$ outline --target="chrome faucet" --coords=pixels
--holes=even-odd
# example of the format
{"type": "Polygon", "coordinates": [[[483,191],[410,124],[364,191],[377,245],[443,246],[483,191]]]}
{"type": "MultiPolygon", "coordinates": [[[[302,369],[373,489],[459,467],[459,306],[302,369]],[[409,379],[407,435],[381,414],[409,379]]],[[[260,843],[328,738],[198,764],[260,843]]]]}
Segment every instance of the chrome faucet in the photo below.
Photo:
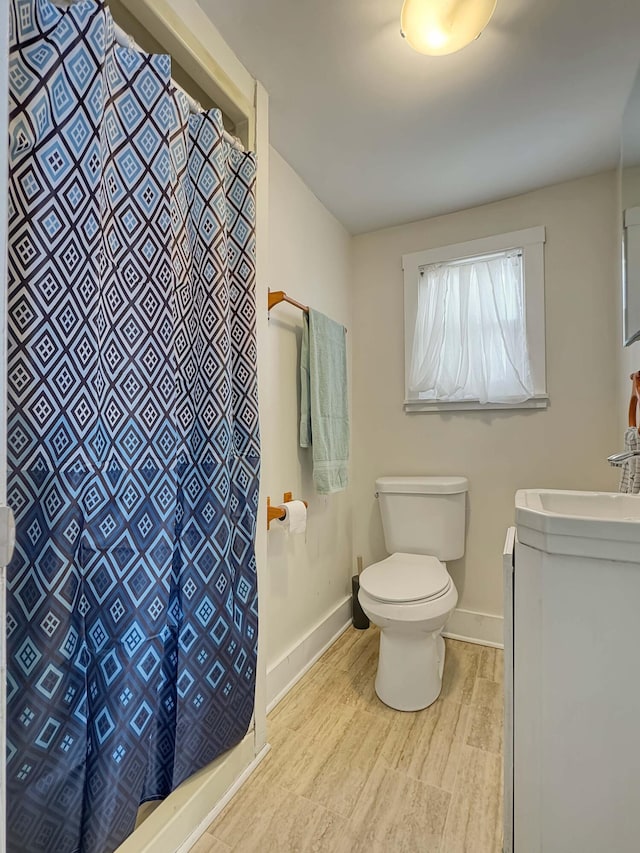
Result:
{"type": "Polygon", "coordinates": [[[617,453],[608,456],[607,460],[612,466],[621,467],[625,462],[632,458],[640,456],[640,450],[629,450],[617,453]]]}

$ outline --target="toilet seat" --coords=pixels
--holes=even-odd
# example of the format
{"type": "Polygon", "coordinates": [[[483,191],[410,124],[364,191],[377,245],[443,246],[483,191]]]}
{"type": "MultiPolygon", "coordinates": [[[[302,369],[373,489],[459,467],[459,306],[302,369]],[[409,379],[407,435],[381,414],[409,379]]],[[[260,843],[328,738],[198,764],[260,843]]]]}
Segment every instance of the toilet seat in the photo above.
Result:
{"type": "Polygon", "coordinates": [[[368,596],[377,601],[396,604],[431,601],[445,595],[451,587],[452,581],[445,566],[434,556],[415,554],[396,553],[385,559],[366,568],[360,576],[360,586],[368,596]]]}

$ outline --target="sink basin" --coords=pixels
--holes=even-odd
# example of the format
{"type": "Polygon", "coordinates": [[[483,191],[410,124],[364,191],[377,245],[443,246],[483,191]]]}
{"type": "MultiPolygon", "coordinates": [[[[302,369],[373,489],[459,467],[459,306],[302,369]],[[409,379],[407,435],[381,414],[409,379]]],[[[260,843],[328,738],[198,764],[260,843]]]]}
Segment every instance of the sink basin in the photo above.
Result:
{"type": "Polygon", "coordinates": [[[530,509],[542,513],[565,517],[597,519],[616,519],[636,522],[640,521],[640,496],[608,492],[557,491],[537,489],[538,490],[524,490],[517,493],[516,506],[530,509]]]}
{"type": "Polygon", "coordinates": [[[516,519],[519,542],[552,553],[571,554],[579,556],[638,562],[640,554],[640,496],[608,492],[591,492],[533,489],[517,491],[516,496],[516,519]]]}

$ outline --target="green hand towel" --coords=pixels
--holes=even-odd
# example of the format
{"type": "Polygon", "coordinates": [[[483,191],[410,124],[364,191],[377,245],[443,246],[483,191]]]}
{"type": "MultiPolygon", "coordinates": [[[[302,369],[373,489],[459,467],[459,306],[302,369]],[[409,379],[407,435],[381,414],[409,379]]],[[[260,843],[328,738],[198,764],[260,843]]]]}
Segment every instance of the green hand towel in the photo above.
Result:
{"type": "Polygon", "coordinates": [[[308,317],[304,316],[300,367],[301,393],[300,446],[313,448],[313,476],[316,489],[320,494],[328,494],[346,489],[348,482],[349,432],[345,328],[316,310],[310,308],[308,317]]]}

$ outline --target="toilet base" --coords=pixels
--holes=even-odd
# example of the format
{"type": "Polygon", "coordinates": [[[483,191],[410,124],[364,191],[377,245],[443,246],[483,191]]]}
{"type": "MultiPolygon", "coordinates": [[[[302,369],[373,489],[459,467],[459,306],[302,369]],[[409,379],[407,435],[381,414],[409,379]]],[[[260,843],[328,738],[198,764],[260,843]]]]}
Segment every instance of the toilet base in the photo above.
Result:
{"type": "Polygon", "coordinates": [[[429,633],[413,633],[388,627],[381,631],[378,668],[375,683],[376,693],[382,702],[394,709],[409,712],[424,709],[436,701],[441,691],[446,647],[440,630],[429,633]]]}

